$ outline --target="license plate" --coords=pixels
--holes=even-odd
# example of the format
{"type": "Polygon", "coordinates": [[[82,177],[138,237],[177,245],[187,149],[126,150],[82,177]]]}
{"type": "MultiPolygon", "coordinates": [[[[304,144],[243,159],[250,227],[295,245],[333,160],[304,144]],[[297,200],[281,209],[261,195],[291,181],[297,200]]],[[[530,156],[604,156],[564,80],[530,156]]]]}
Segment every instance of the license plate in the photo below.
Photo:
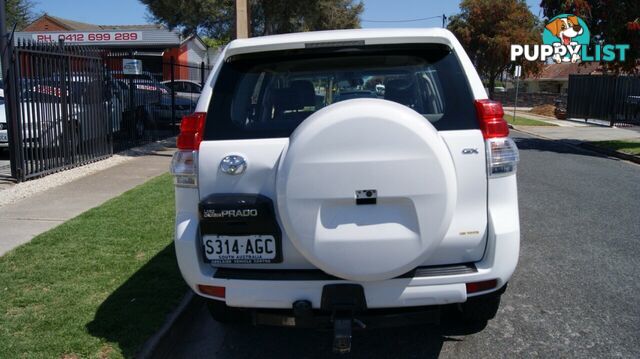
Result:
{"type": "Polygon", "coordinates": [[[8,137],[7,133],[0,133],[0,142],[6,142],[8,141],[8,137]]]}
{"type": "Polygon", "coordinates": [[[248,264],[271,263],[278,259],[277,252],[278,248],[275,237],[271,235],[224,236],[218,235],[208,235],[203,237],[205,257],[213,263],[220,264],[248,264]]]}

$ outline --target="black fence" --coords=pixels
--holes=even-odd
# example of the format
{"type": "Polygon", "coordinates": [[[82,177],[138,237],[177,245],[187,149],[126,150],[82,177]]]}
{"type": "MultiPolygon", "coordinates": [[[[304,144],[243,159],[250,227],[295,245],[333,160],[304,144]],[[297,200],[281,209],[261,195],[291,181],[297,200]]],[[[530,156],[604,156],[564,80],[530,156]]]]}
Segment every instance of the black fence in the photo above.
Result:
{"type": "Polygon", "coordinates": [[[13,176],[19,180],[23,180],[97,160],[112,155],[112,133],[117,125],[108,114],[109,102],[106,96],[104,69],[102,58],[96,49],[71,46],[44,44],[25,42],[12,47],[9,74],[5,105],[9,107],[8,132],[12,160],[11,167],[13,176]]]}
{"type": "Polygon", "coordinates": [[[181,117],[193,112],[209,70],[204,64],[196,65],[177,64],[172,60],[164,63],[160,56],[138,75],[127,75],[122,70],[122,61],[126,58],[137,58],[131,53],[113,53],[99,48],[47,43],[21,42],[8,48],[10,63],[6,85],[5,104],[8,113],[7,124],[12,177],[20,181],[81,165],[107,157],[114,152],[177,134],[181,117]]]}
{"type": "Polygon", "coordinates": [[[137,55],[132,52],[111,52],[105,55],[105,63],[107,70],[107,77],[114,94],[114,106],[123,117],[123,129],[114,137],[114,150],[119,151],[141,141],[155,140],[176,134],[182,117],[193,112],[197,103],[204,82],[210,69],[202,64],[198,66],[174,63],[173,58],[169,62],[155,61],[143,61],[142,73],[135,75],[127,75],[121,70],[123,59],[138,59],[137,55]]]}
{"type": "Polygon", "coordinates": [[[569,75],[569,81],[567,107],[567,117],[581,119],[598,119],[610,122],[610,126],[619,125],[640,125],[640,77],[634,76],[588,75],[569,75]]]}

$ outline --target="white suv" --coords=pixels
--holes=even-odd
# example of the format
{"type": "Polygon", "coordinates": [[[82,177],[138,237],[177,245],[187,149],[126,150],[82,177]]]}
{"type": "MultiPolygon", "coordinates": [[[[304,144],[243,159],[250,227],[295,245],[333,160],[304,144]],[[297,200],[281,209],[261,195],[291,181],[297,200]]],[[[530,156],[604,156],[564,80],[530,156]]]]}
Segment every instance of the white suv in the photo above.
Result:
{"type": "Polygon", "coordinates": [[[209,299],[212,314],[220,321],[251,319],[253,323],[295,326],[333,326],[335,333],[334,348],[340,352],[349,350],[352,325],[363,326],[387,325],[407,323],[414,319],[437,320],[442,305],[455,304],[464,318],[485,321],[495,316],[501,295],[518,262],[519,224],[516,181],[517,149],[511,138],[499,103],[488,100],[482,83],[466,53],[452,34],[444,29],[387,29],[310,32],[236,40],[227,45],[210,75],[194,114],[183,118],[172,167],[176,188],[176,222],[175,247],[181,273],[194,292],[209,299]]]}

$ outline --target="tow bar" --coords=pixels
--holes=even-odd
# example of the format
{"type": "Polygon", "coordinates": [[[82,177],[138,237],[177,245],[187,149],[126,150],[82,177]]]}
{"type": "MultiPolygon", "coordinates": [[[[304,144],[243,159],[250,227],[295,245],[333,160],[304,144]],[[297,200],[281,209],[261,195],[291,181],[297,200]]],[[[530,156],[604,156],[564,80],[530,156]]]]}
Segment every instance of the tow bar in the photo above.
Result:
{"type": "Polygon", "coordinates": [[[363,328],[365,327],[364,323],[354,318],[354,315],[367,309],[363,286],[355,284],[332,284],[323,286],[321,302],[321,309],[332,313],[331,318],[334,327],[333,352],[343,354],[351,352],[352,328],[354,323],[363,328]]]}

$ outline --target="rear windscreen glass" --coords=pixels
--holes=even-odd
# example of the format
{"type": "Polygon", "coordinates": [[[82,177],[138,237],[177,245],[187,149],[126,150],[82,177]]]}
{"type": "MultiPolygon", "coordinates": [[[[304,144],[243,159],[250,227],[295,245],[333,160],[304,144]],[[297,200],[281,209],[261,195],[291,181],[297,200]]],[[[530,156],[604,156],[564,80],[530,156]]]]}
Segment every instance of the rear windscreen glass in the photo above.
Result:
{"type": "Polygon", "coordinates": [[[240,139],[288,137],[301,122],[316,111],[337,102],[359,98],[377,98],[397,102],[413,109],[440,130],[476,129],[477,125],[473,100],[467,79],[454,53],[446,45],[428,44],[397,47],[365,47],[349,49],[310,49],[262,53],[232,57],[224,63],[214,87],[206,124],[205,140],[240,139]]]}

